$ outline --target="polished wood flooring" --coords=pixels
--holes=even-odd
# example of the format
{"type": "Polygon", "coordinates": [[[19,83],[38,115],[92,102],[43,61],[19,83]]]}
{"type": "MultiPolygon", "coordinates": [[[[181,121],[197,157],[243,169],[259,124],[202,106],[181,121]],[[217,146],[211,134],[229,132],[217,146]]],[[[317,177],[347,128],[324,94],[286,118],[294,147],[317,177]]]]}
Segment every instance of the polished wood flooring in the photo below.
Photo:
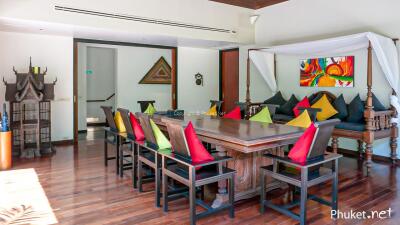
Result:
{"type": "MultiPolygon", "coordinates": [[[[15,160],[13,169],[34,168],[38,174],[42,186],[60,224],[187,224],[189,220],[188,201],[184,199],[174,201],[169,204],[170,211],[166,214],[154,206],[153,184],[146,184],[144,189],[148,192],[140,193],[132,188],[129,173],[123,178],[119,178],[115,173],[114,161],[106,168],[103,163],[103,143],[101,139],[92,138],[94,140],[82,140],[77,147],[69,146],[57,147],[57,152],[53,156],[39,159],[27,160],[15,160]]],[[[343,158],[340,162],[339,201],[339,209],[346,212],[353,211],[387,210],[390,206],[393,211],[391,219],[379,220],[340,220],[334,221],[330,219],[330,208],[312,201],[308,201],[308,224],[400,224],[400,193],[399,189],[400,181],[400,169],[386,164],[373,163],[371,177],[364,176],[360,170],[361,163],[351,158],[343,158]]],[[[293,220],[268,208],[263,216],[259,214],[258,198],[237,202],[235,208],[235,219],[230,219],[227,212],[222,212],[216,215],[199,220],[197,224],[210,224],[214,225],[225,224],[298,224],[293,220]]],[[[328,197],[332,186],[328,184],[311,189],[311,193],[318,194],[328,197]]],[[[269,196],[278,200],[285,196],[285,190],[275,190],[269,196]]],[[[114,153],[110,145],[110,154],[114,153]]]]}

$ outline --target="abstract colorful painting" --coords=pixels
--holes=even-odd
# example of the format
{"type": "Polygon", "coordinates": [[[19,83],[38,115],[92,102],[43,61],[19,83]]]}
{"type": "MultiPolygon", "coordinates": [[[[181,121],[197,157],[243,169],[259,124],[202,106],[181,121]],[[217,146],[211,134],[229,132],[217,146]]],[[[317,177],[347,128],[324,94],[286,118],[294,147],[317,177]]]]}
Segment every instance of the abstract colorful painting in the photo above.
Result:
{"type": "Polygon", "coordinates": [[[300,86],[311,87],[354,87],[354,56],[345,56],[343,57],[331,57],[323,58],[305,59],[300,61],[300,86]]]}

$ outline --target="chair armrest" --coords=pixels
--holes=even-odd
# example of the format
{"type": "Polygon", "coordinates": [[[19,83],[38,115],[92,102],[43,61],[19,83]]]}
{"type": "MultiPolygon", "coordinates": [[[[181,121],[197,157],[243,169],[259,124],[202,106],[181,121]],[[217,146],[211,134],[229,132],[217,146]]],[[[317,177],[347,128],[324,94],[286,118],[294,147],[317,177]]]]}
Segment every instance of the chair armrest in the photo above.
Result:
{"type": "Polygon", "coordinates": [[[290,165],[299,168],[307,168],[318,165],[322,164],[338,159],[342,157],[342,155],[334,153],[327,153],[322,157],[310,160],[307,161],[302,163],[294,161],[288,157],[286,156],[283,157],[271,154],[272,153],[266,153],[268,154],[264,154],[264,156],[272,159],[284,164],[290,165]]]}
{"type": "Polygon", "coordinates": [[[187,166],[192,167],[201,167],[216,164],[226,162],[233,159],[231,158],[233,157],[225,156],[213,156],[214,158],[215,159],[211,161],[207,161],[199,163],[194,163],[189,159],[185,157],[178,155],[168,151],[159,150],[158,152],[162,155],[172,160],[187,166]]]}

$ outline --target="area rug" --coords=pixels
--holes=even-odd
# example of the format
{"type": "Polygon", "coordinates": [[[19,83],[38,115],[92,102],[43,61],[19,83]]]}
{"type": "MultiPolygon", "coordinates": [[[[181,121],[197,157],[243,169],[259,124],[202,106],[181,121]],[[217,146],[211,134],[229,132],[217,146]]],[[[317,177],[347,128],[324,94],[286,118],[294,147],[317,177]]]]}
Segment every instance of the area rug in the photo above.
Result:
{"type": "Polygon", "coordinates": [[[48,224],[54,224],[58,222],[55,216],[44,191],[39,181],[36,171],[33,169],[22,169],[20,170],[13,170],[0,172],[0,224],[3,225],[37,224],[43,225],[48,224]]]}

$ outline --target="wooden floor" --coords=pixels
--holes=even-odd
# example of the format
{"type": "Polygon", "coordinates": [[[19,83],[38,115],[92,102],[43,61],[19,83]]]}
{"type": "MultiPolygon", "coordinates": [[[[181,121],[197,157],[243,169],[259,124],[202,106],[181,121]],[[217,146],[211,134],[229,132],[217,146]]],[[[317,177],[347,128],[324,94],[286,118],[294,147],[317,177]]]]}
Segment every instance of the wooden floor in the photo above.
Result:
{"type": "MultiPolygon", "coordinates": [[[[58,220],[62,224],[188,224],[188,203],[186,199],[177,200],[170,203],[170,212],[164,214],[161,209],[154,207],[154,194],[151,183],[144,187],[149,192],[139,193],[131,187],[131,180],[128,175],[122,179],[116,176],[114,162],[111,162],[107,169],[103,164],[103,140],[94,138],[93,140],[82,140],[77,147],[70,146],[58,147],[55,155],[46,158],[29,160],[17,160],[14,165],[14,169],[34,168],[38,174],[42,185],[58,220]]],[[[348,158],[343,158],[340,163],[339,198],[339,209],[346,212],[353,211],[387,210],[390,206],[394,212],[391,219],[381,220],[345,220],[331,221],[330,216],[330,208],[311,201],[308,204],[308,223],[316,224],[400,224],[400,193],[399,189],[400,181],[400,169],[386,164],[373,163],[372,176],[366,178],[359,169],[361,163],[354,159],[348,158]]],[[[199,220],[197,224],[210,224],[214,225],[225,224],[297,224],[295,221],[274,211],[267,209],[264,215],[259,214],[258,198],[238,202],[235,207],[235,219],[230,219],[226,212],[199,220]]],[[[329,184],[317,189],[312,189],[312,193],[329,196],[331,188],[329,184]]],[[[275,190],[272,195],[276,198],[281,200],[285,190],[275,190]]],[[[110,154],[114,148],[110,147],[110,154]]]]}

